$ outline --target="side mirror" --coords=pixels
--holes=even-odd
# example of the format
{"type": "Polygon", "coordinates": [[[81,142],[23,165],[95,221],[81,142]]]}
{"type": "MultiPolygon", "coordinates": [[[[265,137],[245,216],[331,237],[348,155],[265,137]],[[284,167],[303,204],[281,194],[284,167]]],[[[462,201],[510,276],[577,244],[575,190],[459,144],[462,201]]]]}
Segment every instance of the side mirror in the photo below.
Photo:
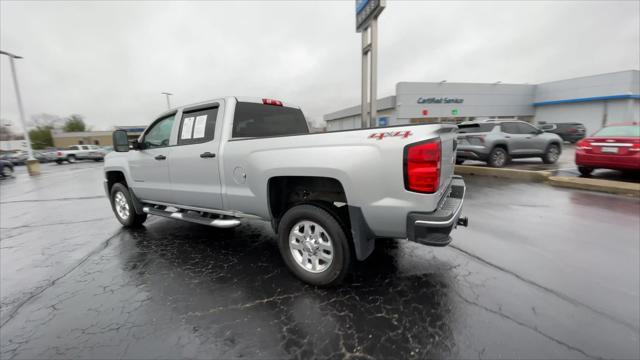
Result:
{"type": "Polygon", "coordinates": [[[127,152],[130,150],[128,137],[126,131],[124,130],[118,130],[114,131],[112,136],[114,151],[119,152],[127,152]]]}

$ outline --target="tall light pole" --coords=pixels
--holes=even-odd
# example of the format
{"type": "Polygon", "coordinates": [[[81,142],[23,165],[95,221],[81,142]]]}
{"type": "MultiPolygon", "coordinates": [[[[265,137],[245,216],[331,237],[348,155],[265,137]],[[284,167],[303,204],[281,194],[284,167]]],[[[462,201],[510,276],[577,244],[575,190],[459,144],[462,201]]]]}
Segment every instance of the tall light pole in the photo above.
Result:
{"type": "Polygon", "coordinates": [[[166,95],[167,107],[169,109],[171,108],[170,104],[170,100],[169,96],[173,95],[172,93],[164,92],[160,93],[166,95]]]}
{"type": "Polygon", "coordinates": [[[31,176],[39,174],[40,172],[39,162],[34,158],[29,133],[26,124],[23,106],[16,73],[14,59],[22,59],[22,57],[5,51],[0,50],[0,55],[6,55],[9,57],[12,74],[17,101],[19,110],[20,118],[24,132],[25,139],[26,139],[28,155],[27,163],[27,167],[28,171],[31,176]]]}

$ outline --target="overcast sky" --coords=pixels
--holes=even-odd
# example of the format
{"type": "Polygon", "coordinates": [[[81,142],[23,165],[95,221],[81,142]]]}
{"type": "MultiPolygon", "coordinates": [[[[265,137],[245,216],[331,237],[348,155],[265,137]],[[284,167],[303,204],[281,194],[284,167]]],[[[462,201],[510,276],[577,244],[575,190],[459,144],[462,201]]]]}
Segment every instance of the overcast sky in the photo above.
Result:
{"type": "MultiPolygon", "coordinates": [[[[162,91],[173,92],[172,104],[181,105],[227,95],[240,95],[275,98],[300,105],[309,118],[320,121],[323,114],[358,104],[360,100],[360,35],[355,32],[355,1],[220,2],[46,2],[18,2],[2,0],[0,4],[0,48],[24,56],[16,63],[27,116],[44,113],[66,116],[73,113],[83,114],[94,130],[106,130],[115,125],[147,124],[167,107],[162,91]]],[[[393,94],[397,81],[493,82],[536,83],[640,67],[640,1],[471,2],[389,1],[379,20],[379,97],[393,94]]],[[[19,126],[18,112],[7,58],[2,56],[0,63],[0,116],[19,126]]]]}

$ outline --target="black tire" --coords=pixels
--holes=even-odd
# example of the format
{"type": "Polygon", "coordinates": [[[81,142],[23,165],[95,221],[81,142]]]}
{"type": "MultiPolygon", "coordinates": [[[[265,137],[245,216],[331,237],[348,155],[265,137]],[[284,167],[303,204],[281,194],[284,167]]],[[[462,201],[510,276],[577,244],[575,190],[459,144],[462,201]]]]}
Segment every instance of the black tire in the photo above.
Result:
{"type": "Polygon", "coordinates": [[[127,187],[121,183],[117,183],[112,186],[110,193],[110,200],[113,212],[118,220],[123,226],[128,227],[134,227],[139,226],[145,222],[147,218],[147,214],[137,214],[133,205],[132,197],[127,187]],[[116,207],[116,197],[119,192],[124,196],[128,209],[127,216],[122,216],[119,212],[116,207]]]}
{"type": "Polygon", "coordinates": [[[557,162],[559,158],[561,153],[561,149],[559,145],[557,144],[550,144],[547,148],[544,155],[542,157],[542,161],[546,164],[552,164],[557,162]]]}
{"type": "Polygon", "coordinates": [[[487,161],[488,165],[492,167],[501,168],[505,166],[509,161],[509,156],[506,150],[500,147],[496,147],[490,153],[487,161]]]}
{"type": "Polygon", "coordinates": [[[60,165],[61,164],[63,163],[63,160],[55,160],[56,163],[60,165]]]}
{"type": "MultiPolygon", "coordinates": [[[[317,206],[304,204],[292,207],[285,213],[280,222],[278,227],[279,239],[279,247],[281,255],[290,271],[303,281],[309,284],[317,286],[331,286],[339,284],[350,270],[353,255],[348,238],[343,228],[334,216],[325,210],[317,206]],[[332,244],[332,259],[327,268],[320,272],[313,272],[304,268],[294,257],[293,252],[295,251],[290,246],[290,234],[294,227],[302,221],[309,221],[317,224],[326,232],[329,237],[328,241],[332,244]]],[[[307,250],[299,250],[301,255],[307,250]]]]}
{"type": "Polygon", "coordinates": [[[73,155],[68,155],[66,161],[67,159],[67,162],[71,164],[71,163],[75,163],[77,161],[75,156],[73,155]]]}
{"type": "Polygon", "coordinates": [[[589,177],[594,170],[593,168],[581,166],[578,166],[578,170],[582,176],[589,177]]]}
{"type": "Polygon", "coordinates": [[[2,167],[2,171],[0,175],[3,177],[4,177],[8,178],[13,176],[14,170],[12,167],[6,165],[2,167]]]}

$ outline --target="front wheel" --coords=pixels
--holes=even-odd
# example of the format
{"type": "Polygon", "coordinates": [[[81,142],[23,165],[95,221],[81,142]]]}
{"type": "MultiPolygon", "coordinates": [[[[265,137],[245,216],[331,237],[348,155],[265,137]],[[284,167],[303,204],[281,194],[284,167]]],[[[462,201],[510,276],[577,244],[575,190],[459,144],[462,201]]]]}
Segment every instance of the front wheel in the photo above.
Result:
{"type": "Polygon", "coordinates": [[[348,238],[339,222],[328,212],[321,208],[313,205],[298,205],[288,210],[282,218],[278,227],[280,252],[288,268],[301,280],[312,285],[321,286],[332,286],[340,283],[349,270],[352,256],[348,238]]]}
{"type": "Polygon", "coordinates": [[[546,164],[552,164],[557,162],[560,156],[560,148],[557,144],[552,144],[547,147],[547,149],[545,153],[542,157],[543,162],[546,164]]]}
{"type": "Polygon", "coordinates": [[[121,224],[126,227],[133,227],[138,226],[145,222],[147,218],[147,214],[137,214],[134,207],[131,195],[127,187],[120,183],[115,183],[111,189],[110,194],[110,198],[113,211],[116,217],[121,224]]]}

